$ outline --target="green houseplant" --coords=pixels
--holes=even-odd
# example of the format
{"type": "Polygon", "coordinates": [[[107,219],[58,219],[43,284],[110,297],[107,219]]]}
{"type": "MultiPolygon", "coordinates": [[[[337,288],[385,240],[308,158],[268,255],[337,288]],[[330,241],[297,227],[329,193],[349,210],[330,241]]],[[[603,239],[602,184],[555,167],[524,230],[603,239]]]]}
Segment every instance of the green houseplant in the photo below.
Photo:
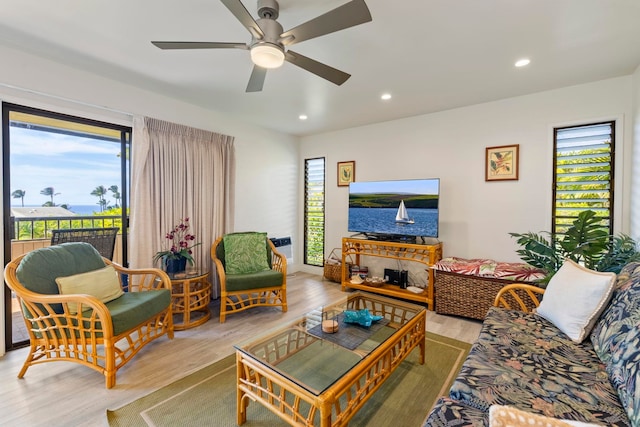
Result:
{"type": "Polygon", "coordinates": [[[522,260],[531,265],[545,270],[548,274],[541,283],[546,284],[562,265],[567,258],[579,263],[592,270],[619,273],[622,267],[629,262],[640,260],[640,252],[638,252],[636,241],[627,235],[621,234],[615,236],[608,234],[606,228],[601,225],[601,218],[597,217],[594,211],[588,210],[580,213],[578,217],[567,230],[564,234],[555,236],[548,232],[536,233],[508,233],[513,237],[517,238],[517,242],[521,247],[517,252],[522,260]]]}

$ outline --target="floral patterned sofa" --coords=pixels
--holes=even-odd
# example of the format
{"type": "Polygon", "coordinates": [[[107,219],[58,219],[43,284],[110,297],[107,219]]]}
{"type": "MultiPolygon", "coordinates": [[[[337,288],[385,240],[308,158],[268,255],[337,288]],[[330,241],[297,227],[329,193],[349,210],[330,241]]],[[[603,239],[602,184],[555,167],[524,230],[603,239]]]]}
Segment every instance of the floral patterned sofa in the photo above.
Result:
{"type": "MultiPolygon", "coordinates": [[[[601,314],[594,313],[594,326],[579,344],[541,314],[541,305],[536,313],[493,307],[488,312],[481,331],[447,397],[441,397],[426,419],[424,426],[480,426],[493,425],[488,414],[493,406],[505,406],[537,416],[549,417],[549,425],[581,425],[640,426],[640,263],[634,262],[626,265],[618,276],[611,280],[610,296],[604,301],[601,314]]],[[[569,299],[562,302],[567,312],[572,310],[575,301],[569,299]]],[[[550,292],[551,281],[542,301],[550,292]]],[[[528,285],[513,285],[524,289],[528,285]]]]}

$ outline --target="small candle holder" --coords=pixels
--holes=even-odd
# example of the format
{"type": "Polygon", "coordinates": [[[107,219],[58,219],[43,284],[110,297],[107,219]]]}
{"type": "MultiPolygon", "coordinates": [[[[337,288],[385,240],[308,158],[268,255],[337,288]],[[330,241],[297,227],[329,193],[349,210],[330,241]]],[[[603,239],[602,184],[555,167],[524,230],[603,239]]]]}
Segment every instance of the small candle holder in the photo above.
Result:
{"type": "Polygon", "coordinates": [[[322,330],[324,333],[328,333],[330,334],[338,332],[338,328],[339,328],[337,320],[329,319],[328,318],[328,314],[322,308],[322,330]]]}

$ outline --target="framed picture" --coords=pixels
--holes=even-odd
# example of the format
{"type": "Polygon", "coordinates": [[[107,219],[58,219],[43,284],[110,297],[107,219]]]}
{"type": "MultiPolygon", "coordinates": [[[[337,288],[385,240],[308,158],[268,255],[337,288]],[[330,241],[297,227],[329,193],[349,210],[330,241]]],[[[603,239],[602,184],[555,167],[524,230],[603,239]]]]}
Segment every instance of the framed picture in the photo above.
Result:
{"type": "Polygon", "coordinates": [[[518,180],[519,168],[519,144],[514,145],[486,147],[485,172],[485,181],[518,180]]]}
{"type": "Polygon", "coordinates": [[[348,186],[348,184],[355,181],[355,161],[346,161],[342,162],[337,162],[337,185],[340,186],[348,186]]]}

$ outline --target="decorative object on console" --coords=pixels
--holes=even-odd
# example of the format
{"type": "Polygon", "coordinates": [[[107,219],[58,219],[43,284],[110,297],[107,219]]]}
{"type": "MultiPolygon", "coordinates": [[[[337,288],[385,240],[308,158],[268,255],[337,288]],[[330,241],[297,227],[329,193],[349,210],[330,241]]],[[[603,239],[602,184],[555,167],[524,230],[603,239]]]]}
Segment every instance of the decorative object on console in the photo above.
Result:
{"type": "Polygon", "coordinates": [[[360,276],[359,274],[355,274],[351,276],[350,283],[355,284],[362,284],[364,281],[360,276]]]}
{"type": "Polygon", "coordinates": [[[385,282],[385,280],[381,277],[373,276],[373,277],[365,279],[365,283],[369,286],[378,287],[382,286],[385,282]]]}
{"type": "Polygon", "coordinates": [[[485,169],[485,181],[519,180],[519,144],[514,145],[486,147],[485,169]]]}
{"type": "Polygon", "coordinates": [[[187,261],[192,266],[195,264],[192,256],[192,249],[201,244],[199,243],[192,243],[195,239],[195,235],[188,233],[189,225],[189,217],[180,220],[180,222],[164,236],[168,241],[168,248],[162,251],[157,252],[153,258],[154,263],[162,259],[162,265],[166,272],[173,273],[185,271],[187,261]]]}
{"type": "Polygon", "coordinates": [[[349,184],[355,181],[355,161],[345,161],[343,162],[338,162],[337,167],[337,186],[349,186],[349,184]]]}

